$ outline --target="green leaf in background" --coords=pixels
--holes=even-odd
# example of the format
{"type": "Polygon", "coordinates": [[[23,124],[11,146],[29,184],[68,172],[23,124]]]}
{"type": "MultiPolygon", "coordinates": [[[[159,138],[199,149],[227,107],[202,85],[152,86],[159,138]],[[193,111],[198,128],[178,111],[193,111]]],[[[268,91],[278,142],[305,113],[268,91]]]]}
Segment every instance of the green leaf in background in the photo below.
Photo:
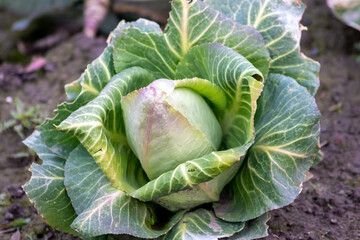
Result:
{"type": "Polygon", "coordinates": [[[216,215],[221,218],[228,221],[245,221],[257,217],[270,210],[284,206],[292,202],[300,192],[306,173],[313,163],[319,137],[319,122],[320,115],[313,97],[302,87],[297,84],[295,80],[278,74],[270,74],[263,92],[258,102],[258,108],[255,118],[255,144],[250,148],[246,161],[237,175],[229,185],[228,192],[219,203],[214,203],[216,215]]]}
{"type": "Polygon", "coordinates": [[[167,223],[163,226],[156,228],[157,218],[159,217],[155,210],[153,205],[144,203],[127,195],[126,193],[113,187],[110,182],[105,176],[92,157],[83,146],[78,146],[70,155],[66,162],[66,185],[70,196],[74,204],[79,215],[74,221],[72,226],[82,234],[90,237],[107,234],[127,234],[142,238],[155,238],[165,233],[175,224],[180,220],[184,212],[179,212],[173,215],[167,223]]]}
{"type": "Polygon", "coordinates": [[[271,59],[269,72],[282,74],[294,78],[301,85],[307,88],[310,93],[314,96],[319,86],[319,64],[306,56],[300,52],[300,41],[301,27],[299,23],[305,8],[303,4],[297,1],[271,0],[227,0],[223,1],[215,0],[208,0],[206,3],[243,25],[247,25],[252,26],[260,32],[264,39],[266,46],[270,53],[271,59]]]}
{"type": "Polygon", "coordinates": [[[25,192],[34,204],[38,211],[46,220],[48,224],[59,230],[76,235],[77,234],[70,226],[77,215],[72,206],[71,201],[67,194],[64,184],[64,169],[65,159],[50,150],[42,140],[39,132],[35,131],[31,136],[27,138],[24,142],[27,146],[35,151],[43,162],[42,165],[33,163],[30,169],[32,176],[29,182],[24,185],[25,192]]]}
{"type": "Polygon", "coordinates": [[[26,1],[25,5],[23,0],[0,0],[0,7],[3,7],[8,9],[12,11],[23,15],[34,14],[38,14],[41,12],[43,12],[57,9],[61,9],[71,5],[75,3],[76,0],[26,0],[26,1]]]}
{"type": "Polygon", "coordinates": [[[328,5],[336,16],[342,21],[348,25],[360,31],[360,1],[358,0],[327,0],[328,5]]]}
{"type": "Polygon", "coordinates": [[[17,31],[23,31],[29,28],[31,24],[35,19],[48,14],[58,13],[63,11],[67,8],[73,7],[77,0],[26,0],[25,2],[22,0],[0,0],[0,8],[4,8],[9,11],[17,14],[24,17],[24,18],[16,21],[12,26],[12,30],[17,31]]]}
{"type": "Polygon", "coordinates": [[[226,108],[225,114],[221,116],[220,123],[223,129],[223,140],[228,148],[240,146],[253,139],[254,128],[253,127],[253,119],[256,108],[256,102],[261,92],[263,86],[262,81],[262,73],[254,67],[246,58],[229,48],[217,43],[210,44],[204,44],[191,48],[179,64],[176,73],[176,79],[188,77],[198,77],[206,79],[220,87],[226,94],[228,104],[226,108]],[[197,61],[192,60],[197,58],[197,61]]]}
{"type": "Polygon", "coordinates": [[[217,240],[217,239],[231,236],[235,233],[241,231],[244,227],[244,222],[227,222],[220,219],[215,216],[212,211],[204,209],[198,209],[191,212],[186,213],[180,221],[180,222],[173,227],[165,236],[160,238],[162,240],[176,240],[199,239],[217,240]]]}

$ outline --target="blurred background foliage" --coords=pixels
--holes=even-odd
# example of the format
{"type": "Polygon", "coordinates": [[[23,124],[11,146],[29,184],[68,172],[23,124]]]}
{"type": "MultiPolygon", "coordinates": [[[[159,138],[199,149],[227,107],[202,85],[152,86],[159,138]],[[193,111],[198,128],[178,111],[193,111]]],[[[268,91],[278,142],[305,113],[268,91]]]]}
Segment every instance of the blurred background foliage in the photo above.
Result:
{"type": "Polygon", "coordinates": [[[332,10],[335,15],[342,21],[348,25],[358,30],[360,30],[360,0],[327,0],[328,5],[332,10]]]}
{"type": "Polygon", "coordinates": [[[170,4],[169,0],[25,0],[0,0],[0,30],[6,30],[7,34],[0,34],[0,63],[5,60],[9,62],[21,62],[26,63],[31,60],[26,56],[36,53],[40,53],[53,46],[72,35],[83,30],[86,35],[90,38],[94,37],[98,34],[107,36],[112,29],[114,29],[120,20],[132,21],[141,17],[150,19],[159,23],[164,27],[170,8],[170,4]]]}

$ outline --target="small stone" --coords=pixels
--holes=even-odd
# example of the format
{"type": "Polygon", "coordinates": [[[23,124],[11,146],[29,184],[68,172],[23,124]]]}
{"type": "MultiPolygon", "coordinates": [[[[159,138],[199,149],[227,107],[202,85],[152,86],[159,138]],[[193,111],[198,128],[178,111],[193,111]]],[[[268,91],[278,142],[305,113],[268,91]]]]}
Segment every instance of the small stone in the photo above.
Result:
{"type": "Polygon", "coordinates": [[[42,103],[47,103],[48,101],[48,99],[44,97],[40,97],[39,101],[42,103]]]}
{"type": "Polygon", "coordinates": [[[9,221],[13,220],[14,219],[14,215],[12,213],[8,212],[6,212],[5,215],[5,219],[9,221]]]}
{"type": "Polygon", "coordinates": [[[312,214],[313,212],[314,211],[310,208],[308,208],[305,210],[305,214],[306,213],[312,214]]]}
{"type": "Polygon", "coordinates": [[[329,221],[333,224],[336,224],[337,223],[337,219],[333,218],[329,221]]]}
{"type": "Polygon", "coordinates": [[[33,227],[35,228],[33,228],[35,233],[38,234],[43,234],[45,230],[45,225],[43,224],[38,224],[33,227]]]}
{"type": "Polygon", "coordinates": [[[20,240],[21,239],[21,235],[19,231],[20,230],[17,231],[12,235],[10,240],[20,240]]]}
{"type": "Polygon", "coordinates": [[[8,190],[11,195],[12,198],[19,199],[25,194],[21,186],[12,186],[8,187],[8,190]]]}
{"type": "Polygon", "coordinates": [[[13,102],[13,98],[11,96],[7,96],[5,99],[6,102],[8,103],[12,103],[13,102]]]}

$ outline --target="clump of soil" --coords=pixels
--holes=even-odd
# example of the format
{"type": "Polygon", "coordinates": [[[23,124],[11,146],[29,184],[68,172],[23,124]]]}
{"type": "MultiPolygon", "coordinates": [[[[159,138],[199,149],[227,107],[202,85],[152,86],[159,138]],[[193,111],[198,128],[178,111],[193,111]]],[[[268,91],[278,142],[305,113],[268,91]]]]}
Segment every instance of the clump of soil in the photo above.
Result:
{"type": "Polygon", "coordinates": [[[0,66],[0,88],[6,90],[14,90],[20,88],[21,88],[23,82],[35,80],[37,79],[37,75],[34,73],[25,73],[24,68],[21,64],[15,64],[5,63],[0,66]]]}

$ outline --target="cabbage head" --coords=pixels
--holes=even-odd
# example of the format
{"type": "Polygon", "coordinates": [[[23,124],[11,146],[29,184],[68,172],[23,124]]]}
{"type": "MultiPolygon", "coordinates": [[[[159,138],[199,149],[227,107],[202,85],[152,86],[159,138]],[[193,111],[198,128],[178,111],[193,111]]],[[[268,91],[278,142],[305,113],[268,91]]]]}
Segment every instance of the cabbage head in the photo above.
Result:
{"type": "Polygon", "coordinates": [[[297,1],[269,0],[215,0],[199,1],[173,0],[168,24],[164,31],[156,23],[143,19],[133,22],[120,22],[108,38],[108,45],[100,56],[89,65],[79,79],[65,86],[69,101],[59,105],[54,118],[46,120],[25,142],[43,160],[42,164],[34,163],[30,169],[32,176],[23,188],[45,220],[56,229],[88,239],[220,239],[252,239],[266,236],[269,211],[290,204],[300,194],[308,169],[322,158],[318,148],[320,115],[313,97],[319,85],[318,77],[319,65],[299,52],[300,28],[299,22],[305,6],[297,1]]]}

